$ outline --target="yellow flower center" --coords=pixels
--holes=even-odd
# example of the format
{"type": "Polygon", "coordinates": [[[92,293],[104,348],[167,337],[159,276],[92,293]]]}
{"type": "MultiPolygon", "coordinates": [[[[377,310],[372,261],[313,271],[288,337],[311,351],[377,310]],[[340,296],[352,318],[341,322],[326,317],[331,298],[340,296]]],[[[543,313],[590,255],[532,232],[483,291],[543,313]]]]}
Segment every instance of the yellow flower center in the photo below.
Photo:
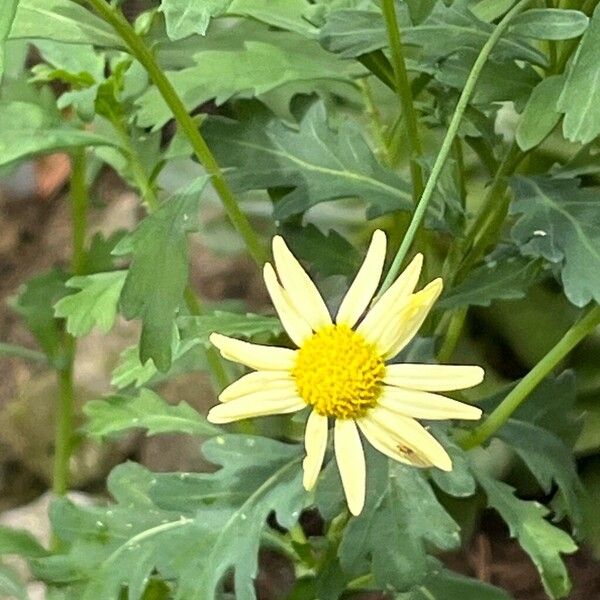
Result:
{"type": "Polygon", "coordinates": [[[381,392],[383,378],[385,374],[385,364],[374,345],[367,342],[361,335],[345,325],[331,325],[320,330],[302,344],[292,371],[299,395],[321,415],[343,419],[352,419],[361,417],[371,408],[375,406],[381,392]]]}

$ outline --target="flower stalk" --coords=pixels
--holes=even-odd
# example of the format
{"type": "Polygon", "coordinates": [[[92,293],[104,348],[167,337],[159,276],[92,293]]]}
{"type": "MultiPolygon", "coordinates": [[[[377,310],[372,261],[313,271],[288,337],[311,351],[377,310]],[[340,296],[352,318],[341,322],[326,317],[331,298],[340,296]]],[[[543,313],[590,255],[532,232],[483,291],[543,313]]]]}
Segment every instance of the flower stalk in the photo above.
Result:
{"type": "Polygon", "coordinates": [[[566,355],[600,324],[600,305],[593,305],[564,335],[559,341],[512,390],[484,422],[459,440],[461,446],[465,449],[469,449],[480,446],[484,443],[505,424],[518,407],[522,404],[541,381],[547,377],[566,355]]]}
{"type": "Polygon", "coordinates": [[[379,295],[386,291],[394,281],[411,246],[417,232],[423,220],[446,161],[452,149],[463,116],[466,110],[484,66],[494,47],[508,28],[512,19],[526,8],[533,0],[521,0],[506,14],[483,46],[471,70],[459,99],[440,149],[420,200],[416,208],[404,239],[390,267],[382,285],[379,295]]]}

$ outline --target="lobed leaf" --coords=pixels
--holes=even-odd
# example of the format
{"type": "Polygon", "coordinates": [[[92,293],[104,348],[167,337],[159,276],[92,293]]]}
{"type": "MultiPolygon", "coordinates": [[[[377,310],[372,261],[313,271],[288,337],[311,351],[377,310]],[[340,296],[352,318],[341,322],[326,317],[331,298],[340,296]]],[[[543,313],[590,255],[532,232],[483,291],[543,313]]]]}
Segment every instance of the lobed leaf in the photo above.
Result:
{"type": "Polygon", "coordinates": [[[496,259],[491,258],[483,265],[471,271],[463,281],[444,294],[436,306],[441,309],[452,309],[471,305],[488,306],[495,300],[509,300],[523,298],[530,287],[540,280],[543,274],[542,261],[509,254],[496,259]]]}
{"type": "Polygon", "coordinates": [[[132,258],[122,292],[120,302],[123,314],[127,319],[138,318],[142,319],[142,331],[140,343],[140,360],[143,365],[151,358],[159,370],[168,371],[172,361],[171,340],[175,316],[183,300],[183,293],[188,280],[188,270],[187,233],[198,229],[197,212],[200,195],[208,179],[204,177],[194,182],[188,189],[164,202],[158,210],[144,219],[133,233],[120,244],[114,252],[131,251],[132,258]]]}
{"type": "Polygon", "coordinates": [[[369,205],[369,216],[375,216],[399,210],[408,210],[412,204],[410,186],[392,170],[380,164],[366,142],[357,124],[347,120],[336,132],[327,125],[324,105],[317,103],[308,110],[297,131],[275,120],[271,121],[264,112],[248,122],[241,123],[211,118],[203,126],[203,131],[220,164],[231,168],[228,179],[239,190],[262,189],[269,187],[293,187],[293,190],[276,203],[274,213],[275,219],[284,220],[304,212],[319,203],[341,198],[356,197],[364,199],[369,205]]]}
{"type": "Polygon", "coordinates": [[[572,587],[561,554],[569,554],[577,551],[577,546],[567,533],[549,523],[545,518],[548,513],[547,509],[535,501],[525,501],[515,497],[513,487],[496,480],[478,470],[476,474],[479,483],[487,495],[488,506],[495,509],[507,523],[512,537],[516,537],[521,546],[529,555],[538,569],[547,594],[553,599],[566,597],[572,587]]]}
{"type": "Polygon", "coordinates": [[[193,408],[184,402],[174,405],[169,404],[153,391],[143,388],[137,397],[126,397],[114,396],[104,400],[95,400],[87,402],[84,408],[84,412],[88,418],[85,428],[86,433],[93,438],[104,438],[123,433],[131,429],[139,428],[146,429],[146,434],[150,436],[165,433],[181,433],[200,436],[211,436],[220,432],[219,428],[211,424],[193,408]]]}
{"type": "Polygon", "coordinates": [[[127,275],[127,271],[113,271],[109,272],[70,278],[66,283],[67,287],[79,289],[80,291],[64,297],[54,305],[55,317],[67,319],[67,330],[71,335],[78,337],[86,335],[96,326],[105,334],[112,328],[116,317],[119,299],[127,275]]]}
{"type": "Polygon", "coordinates": [[[459,527],[439,503],[429,484],[419,470],[396,463],[373,452],[368,452],[368,463],[369,482],[365,507],[360,516],[351,518],[344,531],[339,550],[340,566],[350,574],[357,575],[364,571],[366,565],[370,564],[376,583],[386,589],[391,586],[399,590],[406,590],[423,581],[429,569],[426,548],[430,544],[442,550],[452,550],[460,544],[459,527]]]}
{"type": "Polygon", "coordinates": [[[520,244],[522,253],[527,256],[542,257],[558,266],[566,296],[575,306],[584,306],[593,300],[600,302],[600,279],[597,275],[600,270],[600,212],[598,208],[598,191],[590,188],[580,188],[578,179],[552,179],[548,177],[526,177],[518,176],[513,178],[511,184],[515,194],[515,199],[511,207],[511,213],[518,216],[511,233],[514,240],[520,244]]]}

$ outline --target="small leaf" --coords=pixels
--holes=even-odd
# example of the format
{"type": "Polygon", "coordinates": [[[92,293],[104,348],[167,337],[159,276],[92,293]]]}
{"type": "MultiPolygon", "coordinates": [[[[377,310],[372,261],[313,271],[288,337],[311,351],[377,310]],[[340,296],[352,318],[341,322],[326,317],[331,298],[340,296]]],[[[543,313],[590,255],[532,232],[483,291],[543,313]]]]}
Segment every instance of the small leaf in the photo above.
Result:
{"type": "Polygon", "coordinates": [[[557,109],[565,114],[563,122],[563,133],[568,140],[585,144],[591,141],[600,134],[600,111],[595,109],[600,103],[600,5],[595,9],[589,26],[578,47],[577,51],[568,68],[563,90],[558,100],[557,109]]]}
{"type": "Polygon", "coordinates": [[[130,429],[139,428],[146,429],[149,436],[165,433],[181,433],[200,436],[211,436],[219,433],[221,429],[210,424],[205,418],[185,402],[175,405],[171,405],[164,401],[159,395],[148,389],[142,389],[136,398],[114,396],[104,400],[96,400],[88,402],[84,407],[84,412],[89,419],[85,427],[86,433],[94,438],[104,438],[124,433],[130,429]]]}
{"type": "Polygon", "coordinates": [[[74,277],[66,282],[67,287],[78,289],[82,291],[63,297],[54,307],[56,317],[67,319],[67,330],[71,335],[78,337],[86,335],[96,326],[105,334],[113,327],[116,316],[119,298],[125,281],[126,271],[113,271],[105,273],[74,277]]]}
{"type": "Polygon", "coordinates": [[[469,273],[466,279],[446,293],[437,304],[437,308],[448,310],[469,305],[488,306],[495,300],[509,300],[523,298],[530,287],[540,280],[543,272],[542,263],[539,259],[531,259],[513,255],[508,255],[497,259],[491,258],[482,266],[475,269],[469,273]]]}
{"type": "Polygon", "coordinates": [[[600,302],[600,216],[598,209],[598,190],[580,187],[577,179],[553,179],[546,177],[534,177],[528,178],[519,176],[511,179],[516,198],[511,207],[511,213],[519,216],[512,230],[512,238],[521,245],[521,252],[527,256],[542,257],[558,266],[567,298],[577,306],[584,306],[592,300],[600,302]]]}
{"type": "Polygon", "coordinates": [[[241,314],[222,311],[214,311],[213,313],[199,316],[188,316],[180,317],[177,321],[184,339],[194,339],[208,349],[212,346],[209,340],[210,333],[220,333],[224,335],[249,339],[259,336],[276,336],[282,333],[283,328],[278,318],[249,313],[241,314]]]}
{"type": "Polygon", "coordinates": [[[561,118],[561,113],[554,108],[564,85],[564,77],[560,75],[555,75],[542,80],[534,89],[525,107],[516,130],[516,140],[522,150],[527,151],[538,145],[550,134],[561,118]]]}
{"type": "Polygon", "coordinates": [[[560,554],[569,554],[577,551],[577,546],[568,534],[550,523],[544,518],[548,513],[547,509],[535,501],[526,501],[516,498],[512,487],[504,483],[493,479],[483,472],[477,471],[476,476],[487,496],[489,506],[497,511],[506,522],[510,530],[511,536],[517,538],[521,546],[530,556],[540,573],[544,587],[549,596],[554,599],[563,598],[570,592],[571,585],[566,568],[560,554]]]}
{"type": "Polygon", "coordinates": [[[578,37],[584,33],[589,23],[588,17],[582,11],[563,9],[531,9],[518,15],[511,21],[510,30],[514,34],[535,39],[550,40],[563,40],[578,37]]]}
{"type": "Polygon", "coordinates": [[[142,331],[140,345],[140,359],[143,365],[150,357],[160,371],[167,371],[172,363],[171,338],[176,312],[183,300],[183,293],[188,280],[188,255],[186,234],[198,228],[197,213],[199,198],[208,178],[204,177],[197,180],[185,191],[164,202],[158,210],[144,219],[130,237],[125,239],[114,252],[119,253],[125,245],[132,245],[132,260],[122,292],[120,302],[123,314],[127,319],[142,318],[142,331]]]}
{"type": "Polygon", "coordinates": [[[56,269],[48,273],[36,276],[23,285],[17,297],[11,300],[11,307],[24,319],[27,326],[36,338],[44,352],[52,361],[57,361],[62,342],[62,329],[54,314],[53,304],[67,294],[68,290],[65,286],[66,274],[56,269]]]}

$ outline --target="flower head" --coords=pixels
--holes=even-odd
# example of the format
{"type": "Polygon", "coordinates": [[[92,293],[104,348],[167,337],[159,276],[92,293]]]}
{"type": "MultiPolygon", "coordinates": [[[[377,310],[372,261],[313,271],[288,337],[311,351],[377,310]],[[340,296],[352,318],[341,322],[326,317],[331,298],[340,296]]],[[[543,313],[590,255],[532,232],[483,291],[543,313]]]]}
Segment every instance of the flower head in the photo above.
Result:
{"type": "Polygon", "coordinates": [[[435,393],[469,388],[481,382],[485,373],[480,367],[419,364],[385,364],[404,348],[416,334],[442,290],[442,280],[437,279],[415,293],[422,266],[422,255],[417,255],[389,289],[372,304],[383,271],[386,249],[386,235],[379,230],[374,233],[366,258],[333,319],[317,288],[279,235],[272,240],[276,271],[270,263],[264,266],[264,279],[275,308],[287,333],[298,349],[253,344],[214,333],[209,338],[225,358],[241,363],[255,370],[227,387],[219,397],[221,403],[211,409],[207,419],[217,424],[253,417],[289,413],[311,406],[305,433],[304,485],[308,490],[314,486],[322,466],[327,444],[329,418],[334,420],[334,450],[350,512],[357,516],[364,506],[366,480],[365,461],[360,432],[374,448],[397,461],[420,467],[434,466],[447,471],[453,467],[445,448],[415,419],[479,419],[482,410],[435,393]]]}

